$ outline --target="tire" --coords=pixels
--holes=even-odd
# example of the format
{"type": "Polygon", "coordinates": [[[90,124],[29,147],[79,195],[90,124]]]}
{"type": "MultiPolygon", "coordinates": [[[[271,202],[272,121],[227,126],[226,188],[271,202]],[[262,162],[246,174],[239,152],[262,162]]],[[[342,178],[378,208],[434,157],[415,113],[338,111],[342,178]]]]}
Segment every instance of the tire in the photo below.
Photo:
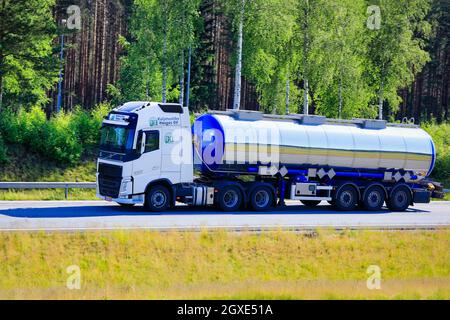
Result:
{"type": "Polygon", "coordinates": [[[304,205],[308,207],[314,207],[318,206],[321,202],[320,200],[301,200],[300,202],[304,205]]]}
{"type": "Polygon", "coordinates": [[[271,189],[265,186],[260,186],[254,188],[250,195],[249,202],[251,209],[255,211],[266,211],[272,207],[274,201],[274,197],[273,193],[271,189]]]}
{"type": "Polygon", "coordinates": [[[226,212],[230,212],[238,210],[241,206],[242,202],[242,193],[240,189],[235,186],[229,185],[221,188],[217,196],[217,201],[219,209],[226,212]]]}
{"type": "Polygon", "coordinates": [[[130,204],[118,203],[121,207],[126,208],[131,208],[135,206],[135,204],[130,204]]]}
{"type": "Polygon", "coordinates": [[[157,185],[152,187],[146,192],[144,206],[147,211],[156,212],[161,212],[165,211],[169,208],[170,204],[170,193],[166,187],[157,185]]]}
{"type": "Polygon", "coordinates": [[[336,208],[341,211],[350,211],[355,210],[355,209],[358,204],[359,199],[357,190],[351,185],[345,185],[340,188],[339,188],[337,192],[336,197],[334,200],[336,208]]]}
{"type": "Polygon", "coordinates": [[[390,196],[387,202],[387,205],[390,210],[393,211],[399,212],[404,211],[410,206],[412,199],[411,193],[409,189],[405,186],[399,186],[392,191],[390,196]]]}
{"type": "Polygon", "coordinates": [[[384,189],[380,186],[378,185],[374,185],[376,186],[369,186],[364,193],[363,200],[362,198],[363,207],[365,210],[370,211],[380,211],[385,201],[385,193],[384,189]]]}

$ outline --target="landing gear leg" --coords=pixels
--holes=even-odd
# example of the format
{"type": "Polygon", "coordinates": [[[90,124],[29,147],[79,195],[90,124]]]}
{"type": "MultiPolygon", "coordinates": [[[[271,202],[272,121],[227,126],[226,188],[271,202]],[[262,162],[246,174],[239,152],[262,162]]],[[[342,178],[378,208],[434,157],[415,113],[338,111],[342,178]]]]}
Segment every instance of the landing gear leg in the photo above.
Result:
{"type": "Polygon", "coordinates": [[[281,176],[279,176],[278,190],[279,192],[279,200],[277,206],[282,207],[286,206],[285,200],[285,196],[286,184],[285,179],[281,176]]]}

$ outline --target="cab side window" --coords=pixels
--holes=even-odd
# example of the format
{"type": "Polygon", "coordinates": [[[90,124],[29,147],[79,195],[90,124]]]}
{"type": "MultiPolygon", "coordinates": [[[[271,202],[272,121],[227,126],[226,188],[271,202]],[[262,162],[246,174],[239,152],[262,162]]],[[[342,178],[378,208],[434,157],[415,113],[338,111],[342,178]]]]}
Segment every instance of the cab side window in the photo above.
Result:
{"type": "Polygon", "coordinates": [[[159,131],[148,131],[144,133],[146,134],[146,137],[145,144],[145,148],[144,153],[150,152],[154,151],[159,150],[159,145],[160,141],[159,136],[159,131]]]}

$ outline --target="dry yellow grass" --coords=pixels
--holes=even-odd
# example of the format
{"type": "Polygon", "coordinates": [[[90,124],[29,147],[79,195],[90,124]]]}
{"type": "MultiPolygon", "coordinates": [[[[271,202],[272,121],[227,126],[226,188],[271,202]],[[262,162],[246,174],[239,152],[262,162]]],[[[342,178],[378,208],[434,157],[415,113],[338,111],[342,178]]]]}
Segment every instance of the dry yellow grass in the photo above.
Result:
{"type": "Polygon", "coordinates": [[[260,234],[246,233],[211,232],[191,233],[174,232],[164,233],[141,231],[92,232],[80,233],[0,233],[0,298],[121,299],[194,298],[264,298],[299,299],[322,298],[375,298],[450,299],[450,230],[401,232],[357,231],[340,232],[321,230],[313,237],[291,232],[264,232],[260,234]],[[380,290],[368,290],[366,286],[367,268],[371,265],[380,265],[382,280],[380,290]],[[81,270],[81,290],[70,290],[66,288],[67,275],[66,268],[71,265],[78,265],[81,270]]]}

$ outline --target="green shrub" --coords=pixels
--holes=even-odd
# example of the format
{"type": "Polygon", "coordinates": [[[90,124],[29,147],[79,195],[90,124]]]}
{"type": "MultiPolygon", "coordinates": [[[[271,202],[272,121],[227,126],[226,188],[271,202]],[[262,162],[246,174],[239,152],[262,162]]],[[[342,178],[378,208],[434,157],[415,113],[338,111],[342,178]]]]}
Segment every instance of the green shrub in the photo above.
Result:
{"type": "Polygon", "coordinates": [[[89,113],[78,108],[74,111],[73,116],[73,124],[81,143],[85,149],[89,149],[96,148],[98,144],[100,137],[100,132],[101,124],[104,118],[108,113],[111,107],[107,104],[99,104],[89,113]]]}
{"type": "Polygon", "coordinates": [[[48,120],[44,111],[39,107],[33,107],[28,111],[22,110],[16,114],[8,110],[4,110],[0,117],[0,135],[5,141],[1,140],[0,151],[0,160],[6,157],[6,149],[5,144],[21,144],[29,150],[48,158],[54,160],[67,164],[73,164],[79,161],[84,152],[89,153],[97,147],[100,134],[99,129],[104,118],[110,110],[109,104],[99,104],[90,112],[85,111],[78,107],[72,112],[63,112],[57,115],[53,116],[48,120]]]}
{"type": "Polygon", "coordinates": [[[428,123],[421,126],[432,136],[435,145],[437,157],[436,160],[435,168],[432,174],[435,178],[445,180],[450,180],[450,123],[442,124],[428,123]]]}
{"type": "Polygon", "coordinates": [[[101,127],[101,123],[111,110],[111,106],[109,104],[105,103],[101,103],[96,106],[91,112],[91,117],[96,128],[98,137],[100,137],[100,135],[99,131],[101,127]]]}
{"type": "Polygon", "coordinates": [[[47,148],[49,141],[49,132],[50,128],[44,112],[41,108],[36,106],[31,108],[29,112],[24,111],[20,111],[18,115],[19,135],[19,142],[27,146],[32,151],[46,155],[51,155],[47,152],[47,148]]]}
{"type": "Polygon", "coordinates": [[[6,143],[11,144],[16,144],[21,143],[22,136],[21,133],[18,116],[9,110],[4,110],[0,116],[0,133],[6,143]]]}
{"type": "Polygon", "coordinates": [[[7,160],[7,149],[2,136],[0,133],[0,163],[5,163],[7,160]]]}
{"type": "Polygon", "coordinates": [[[56,116],[51,118],[48,124],[48,140],[45,147],[43,149],[55,160],[65,163],[73,164],[80,160],[83,149],[78,133],[74,124],[74,114],[61,112],[56,116]]]}

